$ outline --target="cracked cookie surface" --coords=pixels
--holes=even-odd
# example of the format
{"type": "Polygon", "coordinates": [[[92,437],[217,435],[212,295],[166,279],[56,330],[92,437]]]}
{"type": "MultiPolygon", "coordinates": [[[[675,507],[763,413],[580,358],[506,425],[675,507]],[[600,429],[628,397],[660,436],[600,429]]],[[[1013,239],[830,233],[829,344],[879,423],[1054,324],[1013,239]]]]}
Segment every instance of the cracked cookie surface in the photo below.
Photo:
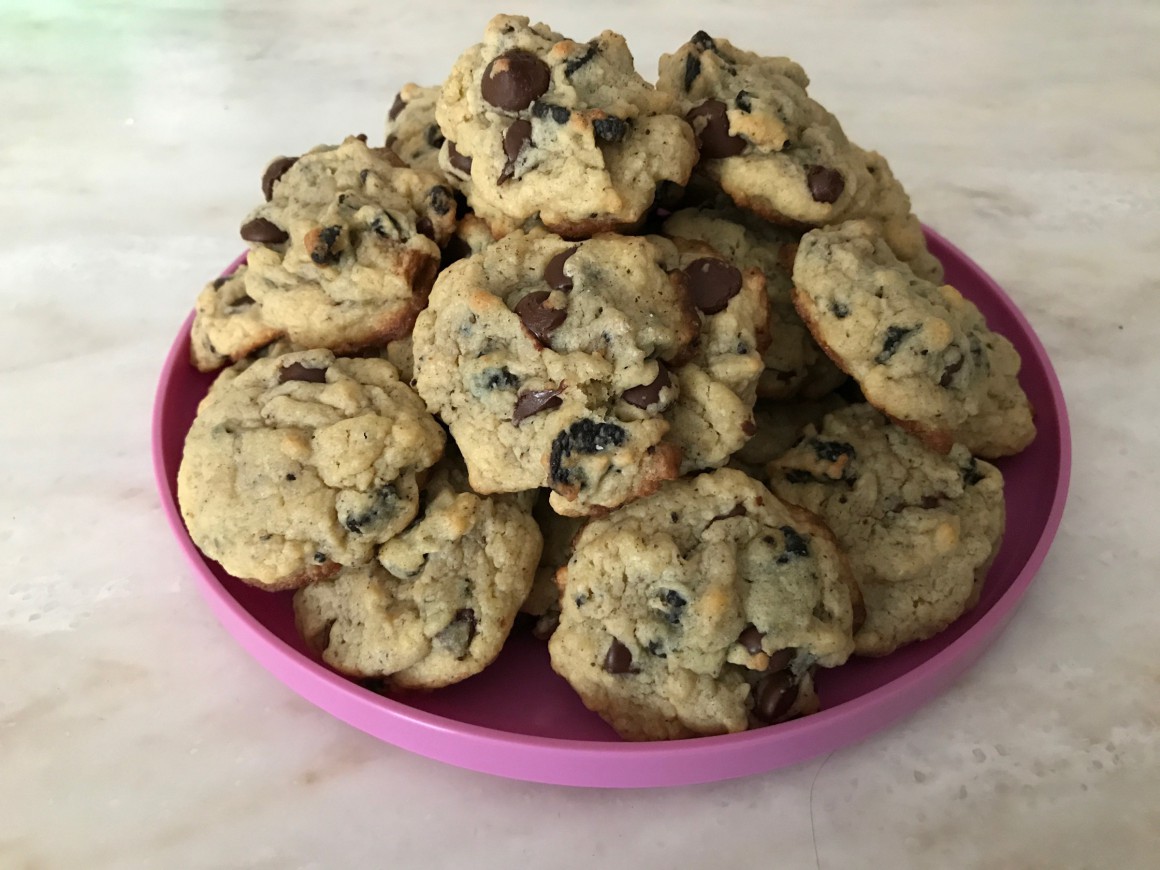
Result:
{"type": "Polygon", "coordinates": [[[1036,436],[1031,407],[1016,378],[1022,361],[1009,340],[990,330],[977,308],[952,287],[923,280],[898,259],[870,223],[854,221],[835,227],[811,231],[803,237],[794,265],[795,305],[816,339],[832,358],[859,383],[866,400],[935,449],[945,453],[956,440],[961,442],[973,453],[991,458],[1013,454],[1023,450],[1036,436]]]}
{"type": "Polygon", "coordinates": [[[488,24],[482,42],[464,52],[444,83],[435,114],[446,140],[441,149],[441,165],[448,177],[464,191],[473,210],[488,221],[496,235],[503,235],[535,218],[562,236],[580,238],[597,232],[631,227],[642,219],[663,183],[685,184],[697,156],[690,125],[672,113],[672,100],[636,74],[631,54],[622,36],[607,30],[585,44],[571,41],[542,24],[533,25],[524,17],[499,15],[488,24]]]}
{"type": "Polygon", "coordinates": [[[294,613],[299,632],[328,665],[352,677],[378,679],[392,689],[434,689],[458,682],[483,670],[498,654],[531,587],[543,540],[522,496],[481,496],[471,492],[457,456],[438,463],[425,487],[423,511],[409,527],[380,547],[377,562],[344,570],[334,578],[310,585],[294,594],[294,613]]]}
{"type": "Polygon", "coordinates": [[[700,325],[680,271],[665,271],[663,251],[646,238],[605,235],[575,244],[542,232],[514,233],[441,273],[414,335],[416,386],[432,411],[443,417],[464,455],[475,490],[484,493],[551,487],[553,509],[569,515],[600,513],[646,493],[678,473],[681,450],[668,439],[669,425],[663,413],[676,397],[674,385],[656,386],[667,368],[679,366],[691,356],[700,325]]]}
{"type": "Polygon", "coordinates": [[[402,161],[385,149],[372,149],[355,136],[336,147],[319,147],[297,158],[280,158],[269,166],[262,182],[268,201],[248,215],[240,233],[251,245],[245,282],[247,294],[261,304],[264,319],[300,346],[347,352],[406,336],[423,306],[438,269],[442,245],[446,244],[456,226],[455,194],[438,176],[397,165],[402,161]]]}
{"type": "Polygon", "coordinates": [[[819,704],[812,686],[813,668],[841,665],[853,649],[850,571],[827,529],[815,517],[774,497],[763,485],[734,470],[724,469],[664,485],[657,493],[586,524],[563,575],[560,622],[549,643],[552,667],[574,687],[586,704],[629,740],[665,739],[739,731],[814,712],[819,704]]]}
{"type": "Polygon", "coordinates": [[[855,635],[857,653],[882,656],[905,644],[930,637],[943,630],[977,602],[988,569],[1001,543],[1005,521],[1002,475],[993,465],[974,459],[963,445],[955,445],[947,455],[930,452],[919,440],[889,422],[868,404],[852,405],[828,415],[819,426],[807,428],[800,442],[768,466],[770,488],[780,497],[814,512],[828,524],[846,553],[864,598],[865,622],[855,635]]]}
{"type": "Polygon", "coordinates": [[[188,434],[178,475],[177,497],[186,526],[200,550],[238,578],[262,588],[292,588],[336,573],[341,565],[357,565],[373,559],[374,549],[407,526],[419,506],[418,476],[441,456],[446,436],[412,389],[399,381],[394,367],[384,360],[339,358],[322,349],[255,359],[223,371],[204,398],[188,434]]]}

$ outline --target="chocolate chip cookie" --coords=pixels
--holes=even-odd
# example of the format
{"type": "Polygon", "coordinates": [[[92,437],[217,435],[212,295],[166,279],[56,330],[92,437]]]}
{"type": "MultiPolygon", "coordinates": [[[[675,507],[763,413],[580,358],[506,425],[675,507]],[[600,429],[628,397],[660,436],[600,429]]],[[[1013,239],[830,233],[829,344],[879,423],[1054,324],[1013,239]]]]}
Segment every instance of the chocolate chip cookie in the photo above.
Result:
{"type": "Polygon", "coordinates": [[[261,306],[247,294],[245,286],[246,265],[242,265],[229,276],[222,276],[207,284],[197,298],[194,321],[191,330],[191,361],[198,370],[205,372],[214,371],[239,360],[279,338],[283,333],[264,321],[261,306]]]}
{"type": "Polygon", "coordinates": [[[977,602],[988,569],[999,548],[1005,525],[1003,478],[996,467],[972,457],[963,445],[954,445],[946,456],[928,450],[919,440],[891,423],[867,404],[846,407],[827,416],[819,427],[809,427],[799,443],[768,466],[770,486],[778,496],[818,514],[831,528],[846,553],[864,598],[865,622],[855,635],[857,653],[884,656],[902,645],[933,636],[944,629],[977,602]]]}
{"type": "Polygon", "coordinates": [[[456,223],[454,192],[437,176],[401,166],[397,157],[386,149],[372,149],[354,136],[338,147],[320,147],[298,158],[280,158],[269,166],[262,183],[268,201],[249,215],[241,229],[242,238],[251,244],[245,281],[246,293],[262,305],[262,317],[300,346],[347,352],[407,335],[426,299],[440,262],[440,246],[449,240],[456,223]]]}
{"type": "Polygon", "coordinates": [[[233,576],[266,589],[292,588],[335,574],[342,565],[360,565],[372,559],[375,548],[408,526],[419,504],[418,476],[441,456],[445,438],[442,428],[426,411],[420,398],[398,379],[394,368],[385,360],[337,358],[327,350],[310,350],[263,358],[225,370],[210,388],[188,433],[178,477],[177,495],[183,518],[195,544],[233,576]]]}
{"type": "Polygon", "coordinates": [[[441,88],[437,86],[425,87],[412,83],[407,83],[400,89],[388,113],[386,128],[386,147],[392,150],[407,166],[441,176],[442,172],[439,163],[439,153],[445,139],[435,119],[435,104],[441,88]]]}
{"type": "Polygon", "coordinates": [[[773,221],[814,225],[827,224],[843,213],[853,199],[865,174],[858,155],[835,118],[807,94],[809,78],[798,64],[784,57],[765,57],[737,48],[726,39],[714,39],[702,30],[672,54],[661,56],[657,89],[670,93],[696,133],[700,156],[698,169],[717,182],[737,204],[773,221]]]}
{"type": "Polygon", "coordinates": [[[666,262],[680,268],[691,298],[701,318],[700,335],[692,359],[674,370],[663,370],[654,383],[640,393],[639,398],[647,405],[660,400],[662,387],[674,382],[678,393],[665,414],[671,425],[670,437],[683,450],[681,473],[721,467],[754,433],[752,413],[758,380],[764,369],[762,353],[769,341],[769,305],[764,276],[759,269],[741,268],[706,244],[685,239],[666,240],[660,237],[653,242],[666,253],[666,262]]]}
{"type": "Polygon", "coordinates": [[[622,36],[608,30],[586,43],[572,42],[543,24],[531,25],[525,17],[500,15],[489,22],[482,42],[464,52],[444,84],[436,109],[437,123],[447,139],[441,150],[441,165],[448,177],[464,191],[473,210],[489,222],[496,235],[503,235],[537,217],[553,231],[570,238],[581,238],[599,231],[632,227],[643,218],[661,184],[685,184],[697,156],[690,125],[672,113],[672,99],[643,80],[635,71],[632,57],[622,36]]]}
{"type": "Polygon", "coordinates": [[[379,679],[387,687],[399,689],[432,689],[456,683],[483,670],[498,655],[532,583],[542,544],[540,533],[522,498],[515,496],[479,496],[469,490],[458,458],[439,463],[423,490],[425,507],[411,525],[380,548],[377,563],[345,569],[334,578],[308,586],[294,594],[294,611],[299,632],[328,665],[352,677],[379,679]]]}
{"type": "Polygon", "coordinates": [[[814,340],[794,308],[792,296],[792,267],[801,233],[776,226],[735,209],[717,208],[690,208],[681,210],[670,216],[663,225],[664,233],[672,237],[703,241],[742,268],[757,268],[764,275],[770,310],[770,333],[762,355],[764,366],[757,389],[762,398],[785,399],[801,396],[812,398],[827,394],[847,378],[829,359],[814,340]]]}
{"type": "Polygon", "coordinates": [[[871,224],[857,221],[809,232],[802,240],[794,266],[795,305],[816,339],[837,364],[856,379],[868,401],[934,449],[945,453],[958,440],[972,452],[988,458],[1021,452],[1036,436],[1030,405],[1017,379],[1021,359],[1008,339],[991,331],[977,308],[950,285],[939,286],[920,278],[897,258],[871,224]]]}
{"type": "Polygon", "coordinates": [[[609,235],[574,244],[541,230],[534,233],[515,232],[476,255],[452,265],[439,276],[426,311],[418,318],[414,336],[416,387],[433,413],[440,414],[463,452],[474,490],[483,493],[519,491],[545,486],[553,488],[552,505],[558,512],[571,515],[600,513],[649,492],[678,473],[682,451],[667,438],[670,427],[663,414],[676,398],[676,385],[665,382],[666,372],[691,358],[701,322],[679,270],[665,271],[663,252],[646,238],[609,235]]]}
{"type": "Polygon", "coordinates": [[[837,393],[831,393],[818,399],[801,399],[782,401],[758,400],[753,411],[755,434],[731,457],[730,464],[756,478],[764,478],[767,464],[783,454],[799,440],[802,432],[808,425],[819,423],[828,414],[845,406],[847,401],[837,393]]]}
{"type": "Polygon", "coordinates": [[[849,569],[826,527],[808,512],[782,503],[759,483],[734,470],[724,469],[664,485],[657,493],[588,523],[580,534],[563,576],[561,620],[549,643],[552,667],[574,687],[589,708],[600,714],[627,740],[650,740],[735,732],[814,712],[819,704],[811,683],[814,668],[841,665],[852,651],[853,612],[849,569]]]}

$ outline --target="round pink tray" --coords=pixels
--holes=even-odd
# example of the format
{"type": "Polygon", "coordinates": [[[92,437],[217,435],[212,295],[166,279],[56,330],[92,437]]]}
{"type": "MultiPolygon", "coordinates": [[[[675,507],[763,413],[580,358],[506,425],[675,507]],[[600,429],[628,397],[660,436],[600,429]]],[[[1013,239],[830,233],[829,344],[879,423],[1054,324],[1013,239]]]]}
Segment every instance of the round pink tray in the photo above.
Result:
{"type": "Polygon", "coordinates": [[[972,665],[1007,622],[1042,563],[1061,519],[1070,475],[1070,434],[1062,392],[1048,357],[1025,318],[998,285],[953,245],[928,229],[929,248],[945,264],[947,280],[978,305],[992,328],[1010,338],[1024,359],[1020,380],[1037,412],[1038,438],[1024,454],[998,462],[1007,481],[1007,534],[976,608],[939,636],[881,659],[858,659],[817,677],[823,711],[804,719],[734,735],[645,744],[622,742],[550,669],[546,645],[525,634],[513,634],[498,660],[485,672],[458,685],[431,693],[383,698],[328,670],[308,653],[294,631],[289,593],[265,593],[240,583],[198,552],[189,538],[175,503],[175,481],[185,434],[213,377],[196,372],[188,363],[190,318],[184,323],[164,365],[156,397],[153,422],[153,460],[162,504],[171,528],[190,565],[196,583],[222,624],[247,652],[295,692],[345,722],[392,744],[454,765],[517,779],[580,786],[625,787],[669,786],[745,776],[796,763],[856,741],[899,720],[935,696],[972,665]]]}

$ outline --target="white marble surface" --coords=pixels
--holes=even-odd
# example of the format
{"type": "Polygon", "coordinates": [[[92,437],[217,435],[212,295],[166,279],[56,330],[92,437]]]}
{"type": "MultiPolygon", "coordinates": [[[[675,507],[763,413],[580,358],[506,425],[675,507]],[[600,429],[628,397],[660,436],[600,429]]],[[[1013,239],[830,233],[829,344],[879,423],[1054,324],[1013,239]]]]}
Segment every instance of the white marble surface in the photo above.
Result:
{"type": "Polygon", "coordinates": [[[171,0],[162,3],[8,2],[0,10],[0,769],[0,868],[359,867],[853,867],[1152,868],[1160,866],[1160,536],[1156,532],[1160,411],[1160,5],[1145,0],[1112,4],[876,2],[526,3],[523,10],[581,38],[609,25],[625,33],[647,75],[659,53],[702,27],[799,60],[854,139],[883,151],[910,189],[920,215],[985,265],[1027,312],[1057,365],[1074,421],[1075,469],[1070,502],[1054,549],[1007,631],[965,679],[901,725],[810,764],[741,781],[652,792],[575,790],[516,783],[452,768],[382,744],[330,718],[272,679],[228,638],[200,599],[162,518],[149,467],[149,412],[159,365],[198,287],[238,252],[237,221],[255,202],[264,161],[361,129],[376,136],[399,83],[438,80],[495,9],[484,4],[171,0]]]}

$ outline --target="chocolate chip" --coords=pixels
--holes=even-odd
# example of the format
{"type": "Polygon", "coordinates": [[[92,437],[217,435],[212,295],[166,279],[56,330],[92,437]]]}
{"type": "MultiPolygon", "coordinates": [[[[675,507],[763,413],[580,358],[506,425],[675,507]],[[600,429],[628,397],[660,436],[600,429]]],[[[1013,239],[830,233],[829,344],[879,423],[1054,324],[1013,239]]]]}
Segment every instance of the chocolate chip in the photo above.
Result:
{"type": "Polygon", "coordinates": [[[506,158],[506,162],[497,179],[497,184],[502,184],[511,179],[515,171],[517,160],[527,146],[531,143],[532,133],[532,126],[529,120],[520,119],[514,122],[504,134],[503,145],[506,158]]]}
{"type": "Polygon", "coordinates": [[[751,95],[746,90],[740,90],[737,94],[734,101],[736,107],[743,112],[750,113],[752,110],[751,95]]]}
{"type": "Polygon", "coordinates": [[[696,307],[708,314],[715,314],[725,309],[731,299],[740,292],[742,284],[742,276],[740,271],[725,261],[714,257],[704,257],[693,261],[683,270],[688,279],[688,287],[692,300],[696,307]]]}
{"type": "Polygon", "coordinates": [[[428,192],[427,198],[432,211],[441,216],[447,214],[451,211],[455,204],[453,192],[445,186],[440,185],[431,188],[428,192]]]}
{"type": "Polygon", "coordinates": [[[751,654],[756,654],[762,651],[762,640],[765,635],[751,623],[746,626],[738,637],[738,642],[751,654]]]}
{"type": "Polygon", "coordinates": [[[365,497],[362,509],[342,519],[343,526],[352,534],[361,534],[368,531],[373,531],[395,515],[399,508],[399,498],[398,493],[393,486],[387,484],[365,497]]]}
{"type": "Polygon", "coordinates": [[[433,148],[439,148],[446,140],[437,124],[430,124],[425,131],[425,138],[428,144],[433,148]]]}
{"type": "Polygon", "coordinates": [[[683,82],[685,91],[688,92],[701,71],[701,63],[699,58],[696,54],[690,53],[686,57],[683,82]]]}
{"type": "Polygon", "coordinates": [[[685,117],[696,133],[702,158],[719,159],[738,155],[746,148],[746,142],[743,138],[729,134],[729,123],[726,104],[718,100],[709,100],[691,110],[685,117]]]}
{"type": "Polygon", "coordinates": [[[796,655],[797,652],[795,648],[785,648],[769,653],[769,660],[764,671],[768,673],[773,673],[785,670],[790,664],[796,655]]]}
{"type": "Polygon", "coordinates": [[[498,56],[489,63],[484,71],[481,83],[481,94],[484,100],[496,108],[511,111],[519,111],[528,107],[533,100],[547,91],[551,80],[550,70],[542,60],[530,52],[520,49],[514,49],[498,56]]]}
{"type": "Polygon", "coordinates": [[[946,367],[939,381],[939,385],[945,388],[950,387],[953,380],[953,376],[963,367],[965,361],[965,357],[961,357],[946,367]]]}
{"type": "Polygon", "coordinates": [[[662,391],[671,384],[671,378],[664,364],[658,361],[658,373],[652,382],[627,389],[622,394],[622,398],[629,404],[642,409],[646,409],[658,402],[662,391]]]}
{"type": "Polygon", "coordinates": [[[339,254],[334,248],[341,235],[342,227],[337,225],[313,229],[307,233],[304,239],[305,245],[309,251],[311,260],[318,265],[329,265],[337,261],[339,254]]]}
{"type": "Polygon", "coordinates": [[[289,238],[289,234],[272,222],[262,217],[258,217],[251,220],[242,226],[240,230],[241,237],[244,241],[266,244],[277,244],[287,241],[289,238]]]}
{"type": "Polygon", "coordinates": [[[505,367],[487,369],[482,373],[483,381],[485,388],[490,390],[499,389],[508,389],[520,386],[520,378],[505,367]]]}
{"type": "Polygon", "coordinates": [[[807,183],[812,197],[816,202],[830,204],[836,202],[844,191],[844,179],[838,171],[826,167],[814,165],[809,167],[807,171],[807,183]]]}
{"type": "Polygon", "coordinates": [[[272,198],[273,186],[284,175],[287,170],[297,162],[298,157],[279,157],[270,163],[265,170],[262,177],[261,188],[266,201],[269,202],[272,198]]]}
{"type": "Polygon", "coordinates": [[[710,524],[717,521],[737,517],[746,516],[747,512],[743,504],[739,503],[732,507],[728,512],[715,516],[710,520],[710,524]]]}
{"type": "Polygon", "coordinates": [[[691,37],[690,42],[701,51],[709,50],[710,51],[716,51],[717,49],[715,42],[705,31],[699,30],[691,37]]]}
{"type": "Polygon", "coordinates": [[[928,510],[936,508],[940,506],[942,502],[942,498],[938,496],[925,496],[921,499],[920,504],[921,508],[928,510]]]}
{"type": "Polygon", "coordinates": [[[744,434],[748,436],[753,436],[757,430],[757,425],[752,419],[748,419],[743,422],[741,427],[744,434]]]}
{"type": "Polygon", "coordinates": [[[424,216],[416,222],[416,229],[418,233],[434,241],[435,239],[435,229],[433,223],[428,217],[424,216]]]}
{"type": "Polygon", "coordinates": [[[477,630],[477,620],[474,610],[469,607],[457,610],[451,622],[436,635],[436,640],[455,655],[459,659],[465,658],[477,630]]]}
{"type": "Polygon", "coordinates": [[[573,278],[564,273],[564,265],[578,250],[580,246],[573,246],[553,256],[547,264],[544,270],[544,279],[549,286],[556,290],[569,291],[573,289],[573,278]]]}
{"type": "Polygon", "coordinates": [[[890,326],[887,330],[882,349],[874,358],[876,363],[883,364],[890,360],[897,351],[901,343],[911,334],[917,331],[922,327],[910,327],[890,326]]]}
{"type": "Polygon", "coordinates": [[[660,658],[667,658],[667,655],[660,641],[655,639],[649,641],[646,647],[647,650],[650,654],[660,658]]]}
{"type": "Polygon", "coordinates": [[[611,447],[621,447],[627,439],[627,431],[614,423],[598,422],[585,418],[575,422],[566,430],[559,433],[553,441],[549,459],[549,474],[553,482],[562,485],[568,485],[573,482],[574,472],[564,466],[564,461],[574,454],[583,454],[590,455],[602,452],[611,447]]]}
{"type": "Polygon", "coordinates": [[[976,460],[973,456],[967,465],[963,467],[961,471],[964,482],[968,485],[975,485],[984,479],[984,475],[979,471],[976,460]]]}
{"type": "Polygon", "coordinates": [[[557,612],[549,612],[537,619],[532,630],[532,635],[538,640],[545,641],[549,640],[559,624],[560,614],[557,612]]]}
{"type": "Polygon", "coordinates": [[[365,144],[367,141],[367,134],[363,133],[359,133],[354,138],[365,144]]]}
{"type": "Polygon", "coordinates": [[[810,553],[806,539],[790,526],[780,526],[785,542],[785,552],[777,557],[777,564],[785,564],[797,557],[808,557],[810,553]]]}
{"type": "Polygon", "coordinates": [[[522,298],[512,310],[518,315],[524,326],[541,344],[548,345],[550,334],[564,322],[567,316],[567,309],[558,309],[545,306],[544,303],[550,295],[549,291],[535,291],[522,298]]]}
{"type": "Polygon", "coordinates": [[[313,556],[314,561],[318,564],[326,563],[328,557],[324,553],[320,552],[315,552],[313,556]]]}
{"type": "Polygon", "coordinates": [[[787,713],[797,699],[798,687],[790,673],[783,670],[764,676],[753,689],[754,705],[754,714],[760,719],[771,724],[777,721],[787,713]]]}
{"type": "Polygon", "coordinates": [[[549,389],[547,390],[530,390],[519,393],[513,412],[512,419],[513,424],[518,424],[528,417],[541,412],[554,409],[562,405],[561,389],[549,389]]]}
{"type": "Polygon", "coordinates": [[[606,654],[603,665],[605,671],[611,674],[622,674],[631,672],[633,660],[631,653],[625,645],[618,640],[614,638],[606,654]]]}
{"type": "Polygon", "coordinates": [[[665,611],[664,617],[667,622],[671,624],[677,624],[680,620],[683,611],[687,604],[687,600],[682,595],[676,591],[671,589],[665,589],[660,592],[659,599],[661,604],[665,611]]]}
{"type": "Polygon", "coordinates": [[[610,143],[619,142],[624,139],[628,132],[629,126],[625,120],[615,116],[608,116],[604,118],[596,119],[593,123],[593,129],[596,137],[600,140],[610,143]]]}
{"type": "Polygon", "coordinates": [[[567,123],[571,114],[570,110],[565,107],[537,100],[532,104],[531,111],[533,116],[539,119],[545,119],[549,118],[557,124],[562,125],[567,123]]]}
{"type": "Polygon", "coordinates": [[[230,276],[221,276],[213,280],[212,285],[215,290],[219,289],[228,281],[230,276]]]}
{"type": "Polygon", "coordinates": [[[390,238],[399,239],[402,235],[402,228],[396,218],[388,212],[384,212],[383,214],[375,217],[371,223],[371,229],[379,236],[383,238],[390,238]],[[388,231],[383,222],[384,216],[389,223],[392,231],[388,231]]]}
{"type": "Polygon", "coordinates": [[[299,362],[293,362],[281,367],[279,371],[279,383],[285,383],[291,381],[300,381],[314,383],[326,383],[326,368],[317,368],[309,367],[299,362]]]}
{"type": "Polygon", "coordinates": [[[454,142],[448,142],[448,159],[450,164],[453,168],[466,175],[470,176],[472,167],[472,158],[464,155],[458,151],[454,142]]]}
{"type": "Polygon", "coordinates": [[[809,443],[819,461],[830,463],[839,463],[845,457],[847,462],[856,458],[856,450],[852,445],[844,442],[831,441],[814,438],[809,443]]]}
{"type": "Polygon", "coordinates": [[[394,101],[388,113],[388,120],[392,121],[396,119],[399,114],[406,105],[406,103],[399,92],[395,97],[394,101]]]}
{"type": "MultiPolygon", "coordinates": [[[[384,145],[387,148],[393,148],[394,144],[397,142],[398,138],[396,134],[392,133],[387,136],[384,145]]],[[[360,177],[364,182],[366,177],[362,177],[366,170],[362,170],[360,173],[360,177]]]]}
{"type": "Polygon", "coordinates": [[[598,49],[596,45],[590,43],[582,56],[568,60],[565,64],[564,71],[566,77],[570,78],[577,71],[585,66],[596,56],[598,49]]]}
{"type": "Polygon", "coordinates": [[[838,319],[843,319],[849,316],[850,310],[846,304],[836,301],[830,303],[830,312],[838,319]]]}

